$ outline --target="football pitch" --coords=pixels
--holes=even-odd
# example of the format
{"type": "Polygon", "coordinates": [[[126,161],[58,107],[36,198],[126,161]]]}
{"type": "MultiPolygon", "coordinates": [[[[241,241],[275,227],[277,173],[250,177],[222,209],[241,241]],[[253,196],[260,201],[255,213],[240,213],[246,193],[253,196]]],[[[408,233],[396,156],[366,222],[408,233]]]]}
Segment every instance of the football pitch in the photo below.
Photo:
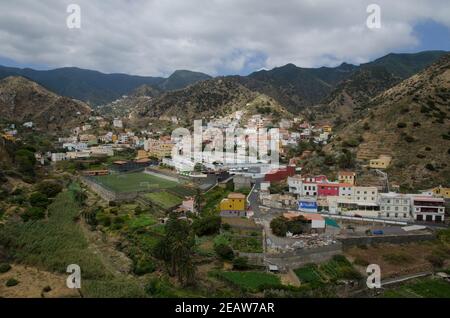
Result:
{"type": "Polygon", "coordinates": [[[143,173],[131,173],[129,174],[113,174],[111,175],[94,177],[95,181],[99,184],[103,186],[116,192],[132,192],[149,190],[166,189],[181,187],[178,183],[154,176],[143,173]]]}

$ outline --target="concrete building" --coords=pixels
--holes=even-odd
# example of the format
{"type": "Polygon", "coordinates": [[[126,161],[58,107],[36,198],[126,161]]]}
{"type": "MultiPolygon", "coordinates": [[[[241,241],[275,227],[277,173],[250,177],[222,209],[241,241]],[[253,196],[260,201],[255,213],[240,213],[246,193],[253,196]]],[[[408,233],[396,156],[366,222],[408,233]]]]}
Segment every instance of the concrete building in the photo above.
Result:
{"type": "Polygon", "coordinates": [[[220,203],[219,207],[221,212],[219,213],[223,217],[247,217],[246,210],[246,195],[239,193],[230,193],[227,198],[223,199],[220,203]]]}
{"type": "Polygon", "coordinates": [[[338,179],[340,183],[344,183],[354,185],[355,183],[356,173],[351,171],[339,171],[338,175],[338,179]]]}
{"type": "Polygon", "coordinates": [[[384,169],[388,168],[392,160],[392,157],[387,155],[380,155],[378,159],[374,159],[370,160],[369,165],[370,168],[377,169],[384,169]]]}
{"type": "Polygon", "coordinates": [[[413,196],[411,200],[412,213],[415,220],[419,221],[436,222],[440,223],[444,221],[445,209],[445,200],[442,198],[435,198],[427,196],[413,196]]]}
{"type": "Polygon", "coordinates": [[[396,193],[390,192],[392,193],[379,193],[379,204],[380,208],[379,215],[380,218],[408,220],[412,218],[411,213],[411,198],[407,195],[396,193]]]}
{"type": "Polygon", "coordinates": [[[436,196],[442,197],[446,199],[450,199],[450,188],[446,187],[439,186],[432,189],[433,194],[436,196]]]}

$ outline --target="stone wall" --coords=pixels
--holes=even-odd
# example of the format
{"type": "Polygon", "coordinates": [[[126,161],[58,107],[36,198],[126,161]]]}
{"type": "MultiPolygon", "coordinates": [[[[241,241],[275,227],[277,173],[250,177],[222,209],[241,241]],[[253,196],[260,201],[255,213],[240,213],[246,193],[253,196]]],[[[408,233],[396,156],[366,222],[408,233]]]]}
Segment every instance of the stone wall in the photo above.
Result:
{"type": "Polygon", "coordinates": [[[338,239],[342,244],[344,248],[348,248],[354,246],[366,245],[386,243],[399,244],[415,242],[424,241],[434,240],[437,236],[433,233],[428,234],[416,234],[404,235],[370,236],[357,237],[345,238],[340,238],[338,239]]]}

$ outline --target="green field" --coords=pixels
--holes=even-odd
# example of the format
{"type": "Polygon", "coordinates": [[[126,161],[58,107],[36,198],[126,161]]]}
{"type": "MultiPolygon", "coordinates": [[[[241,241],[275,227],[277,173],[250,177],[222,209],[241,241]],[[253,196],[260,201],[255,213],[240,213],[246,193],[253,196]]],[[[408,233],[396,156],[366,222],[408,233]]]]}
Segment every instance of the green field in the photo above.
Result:
{"type": "Polygon", "coordinates": [[[450,283],[444,281],[439,279],[423,278],[425,279],[419,279],[413,282],[405,284],[396,288],[387,290],[383,293],[383,297],[390,298],[450,298],[450,283]]]}
{"type": "Polygon", "coordinates": [[[272,286],[278,286],[282,284],[279,277],[275,275],[269,273],[261,272],[219,272],[218,275],[223,279],[229,282],[234,285],[247,290],[255,292],[260,291],[263,287],[272,286]]]}
{"type": "Polygon", "coordinates": [[[334,282],[341,279],[357,280],[361,278],[361,274],[357,271],[347,259],[341,255],[335,255],[332,259],[324,263],[319,265],[313,264],[309,264],[297,269],[294,271],[299,279],[304,283],[317,284],[328,282],[334,282]]]}
{"type": "Polygon", "coordinates": [[[316,264],[310,264],[303,267],[299,268],[295,270],[295,273],[300,280],[305,283],[320,283],[324,280],[323,279],[316,264]]]}
{"type": "Polygon", "coordinates": [[[182,203],[182,199],[179,197],[175,195],[168,192],[153,192],[145,195],[145,197],[159,206],[165,209],[168,209],[176,206],[182,203]]]}
{"type": "Polygon", "coordinates": [[[151,175],[143,173],[130,173],[128,174],[110,174],[112,175],[94,177],[94,180],[103,186],[117,192],[132,192],[149,190],[162,189],[167,189],[180,187],[178,183],[161,178],[151,175]]]}

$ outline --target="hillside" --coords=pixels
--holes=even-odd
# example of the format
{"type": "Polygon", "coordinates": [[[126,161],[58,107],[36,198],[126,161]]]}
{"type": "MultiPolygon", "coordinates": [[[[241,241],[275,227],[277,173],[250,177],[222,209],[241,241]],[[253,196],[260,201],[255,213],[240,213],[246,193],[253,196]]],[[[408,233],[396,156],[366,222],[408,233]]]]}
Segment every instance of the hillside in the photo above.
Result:
{"type": "Polygon", "coordinates": [[[53,131],[73,127],[89,117],[91,110],[87,104],[64,97],[59,96],[47,90],[38,84],[21,77],[9,77],[0,81],[0,116],[4,119],[15,122],[20,124],[31,120],[39,129],[53,131]]]}
{"type": "Polygon", "coordinates": [[[20,76],[25,77],[60,95],[69,97],[84,101],[92,105],[98,105],[107,104],[128,94],[140,86],[145,85],[149,85],[162,90],[170,90],[183,88],[198,81],[211,78],[205,74],[187,71],[177,71],[168,78],[156,77],[135,76],[124,74],[107,74],[96,71],[70,67],[51,70],[35,70],[27,68],[24,69],[0,66],[0,79],[12,76],[20,76]]]}
{"type": "Polygon", "coordinates": [[[212,77],[203,73],[198,72],[194,72],[187,70],[177,70],[171,75],[157,86],[160,90],[167,91],[182,89],[198,82],[206,80],[213,78],[212,77]]]}
{"type": "Polygon", "coordinates": [[[208,118],[212,116],[223,116],[238,110],[243,110],[252,106],[268,106],[277,110],[281,113],[288,113],[272,99],[259,93],[253,92],[243,86],[233,78],[225,77],[205,81],[199,82],[184,89],[166,93],[141,105],[134,110],[130,117],[135,119],[144,117],[151,118],[162,116],[176,116],[190,123],[194,119],[208,118]]]}
{"type": "Polygon", "coordinates": [[[448,54],[430,67],[393,87],[379,95],[370,102],[370,107],[362,118],[350,124],[340,131],[337,138],[327,147],[328,151],[334,151],[345,145],[353,144],[358,159],[364,162],[381,154],[392,155],[393,163],[388,170],[390,180],[402,185],[406,188],[426,188],[430,186],[442,184],[450,185],[450,167],[448,163],[450,158],[450,54],[448,54]]]}

